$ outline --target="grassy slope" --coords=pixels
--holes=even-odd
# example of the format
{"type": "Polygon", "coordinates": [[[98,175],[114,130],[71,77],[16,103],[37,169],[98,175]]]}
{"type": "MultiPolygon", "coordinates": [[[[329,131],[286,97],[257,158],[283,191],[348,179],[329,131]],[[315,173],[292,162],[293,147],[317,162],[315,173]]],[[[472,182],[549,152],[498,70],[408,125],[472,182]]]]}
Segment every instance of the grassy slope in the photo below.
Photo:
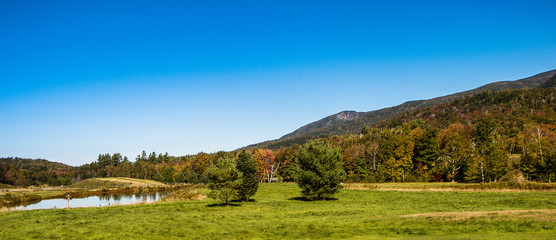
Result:
{"type": "Polygon", "coordinates": [[[111,181],[115,182],[128,183],[132,184],[129,186],[133,187],[137,187],[156,186],[165,186],[165,184],[157,181],[133,178],[117,177],[113,177],[109,178],[99,178],[99,180],[111,181]]]}
{"type": "Polygon", "coordinates": [[[210,206],[217,201],[210,199],[197,201],[164,203],[98,208],[41,210],[0,213],[0,239],[40,238],[45,239],[59,238],[80,239],[241,239],[289,239],[296,238],[319,239],[380,239],[391,238],[490,239],[556,239],[556,217],[553,210],[546,212],[520,212],[513,214],[490,213],[465,217],[453,215],[410,217],[404,215],[424,213],[447,212],[493,211],[519,209],[556,209],[556,192],[423,192],[343,190],[338,195],[339,200],[312,202],[298,201],[299,189],[294,184],[263,184],[255,197],[256,201],[228,207],[210,206]]]}
{"type": "Polygon", "coordinates": [[[5,189],[16,188],[14,186],[7,184],[0,183],[0,189],[5,189]]]}
{"type": "Polygon", "coordinates": [[[147,180],[131,178],[117,177],[112,177],[108,178],[96,178],[86,179],[82,181],[75,183],[69,187],[84,188],[107,188],[130,187],[141,187],[152,186],[150,187],[159,186],[165,186],[165,184],[157,181],[151,180],[147,180]]]}

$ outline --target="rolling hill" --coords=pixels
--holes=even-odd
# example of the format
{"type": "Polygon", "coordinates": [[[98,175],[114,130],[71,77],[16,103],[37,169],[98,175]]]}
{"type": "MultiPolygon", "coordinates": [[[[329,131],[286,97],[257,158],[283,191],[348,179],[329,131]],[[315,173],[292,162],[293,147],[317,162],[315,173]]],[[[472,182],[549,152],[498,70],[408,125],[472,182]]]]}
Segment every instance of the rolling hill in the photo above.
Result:
{"type": "Polygon", "coordinates": [[[165,186],[165,184],[157,181],[132,178],[120,177],[109,177],[105,178],[92,178],[86,179],[75,183],[70,187],[85,188],[113,188],[134,187],[149,187],[165,186]]]}
{"type": "Polygon", "coordinates": [[[525,78],[513,81],[503,81],[491,83],[478,88],[449,95],[426,100],[409,101],[397,106],[366,112],[344,111],[329,116],[301,127],[291,133],[285,135],[279,139],[267,141],[247,146],[247,149],[258,148],[264,148],[277,149],[281,147],[287,147],[296,144],[302,144],[312,139],[336,135],[350,134],[357,133],[365,125],[372,125],[392,118],[405,113],[424,108],[436,106],[451,101],[483,92],[492,91],[533,88],[550,87],[556,84],[556,69],[525,78]]]}
{"type": "Polygon", "coordinates": [[[10,157],[8,158],[0,158],[0,183],[18,186],[22,186],[37,185],[49,183],[51,185],[58,185],[67,184],[70,180],[72,173],[76,168],[62,163],[54,162],[42,159],[38,159],[16,158],[10,157]]]}

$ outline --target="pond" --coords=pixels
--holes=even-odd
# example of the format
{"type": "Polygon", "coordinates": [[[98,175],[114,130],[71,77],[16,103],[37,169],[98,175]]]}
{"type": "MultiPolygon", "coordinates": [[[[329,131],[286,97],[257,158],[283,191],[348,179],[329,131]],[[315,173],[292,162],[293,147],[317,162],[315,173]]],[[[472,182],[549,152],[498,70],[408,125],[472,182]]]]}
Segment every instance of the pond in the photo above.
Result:
{"type": "Polygon", "coordinates": [[[115,194],[103,196],[92,196],[84,198],[58,199],[51,199],[43,200],[37,203],[12,208],[12,210],[24,210],[47,209],[74,208],[89,207],[98,207],[133,204],[140,203],[151,203],[160,200],[170,192],[151,192],[149,193],[123,194],[115,194]]]}

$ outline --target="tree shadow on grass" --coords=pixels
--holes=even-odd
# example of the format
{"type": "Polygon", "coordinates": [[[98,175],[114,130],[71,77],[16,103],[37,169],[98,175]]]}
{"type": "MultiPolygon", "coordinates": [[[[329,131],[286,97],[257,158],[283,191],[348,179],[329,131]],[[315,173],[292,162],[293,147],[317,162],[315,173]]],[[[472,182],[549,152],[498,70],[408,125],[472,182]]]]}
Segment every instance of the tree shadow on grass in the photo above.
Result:
{"type": "Polygon", "coordinates": [[[206,206],[209,207],[228,207],[226,206],[236,207],[241,206],[241,204],[231,203],[226,204],[224,203],[218,203],[214,204],[210,204],[206,206]]]}
{"type": "Polygon", "coordinates": [[[287,200],[300,201],[304,201],[308,202],[313,201],[336,201],[340,199],[336,198],[328,198],[313,200],[309,199],[305,197],[301,196],[302,197],[296,197],[290,198],[287,200]]]}
{"type": "Polygon", "coordinates": [[[258,202],[254,199],[250,199],[247,201],[237,200],[233,200],[230,202],[238,203],[253,202],[258,202]]]}

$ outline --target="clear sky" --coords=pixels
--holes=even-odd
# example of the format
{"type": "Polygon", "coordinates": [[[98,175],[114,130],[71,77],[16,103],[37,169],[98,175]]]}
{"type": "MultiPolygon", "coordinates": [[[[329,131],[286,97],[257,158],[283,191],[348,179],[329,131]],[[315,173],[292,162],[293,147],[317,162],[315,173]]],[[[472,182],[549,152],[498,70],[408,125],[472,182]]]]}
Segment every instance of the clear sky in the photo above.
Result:
{"type": "Polygon", "coordinates": [[[181,155],[236,149],[250,144],[281,137],[303,125],[344,110],[369,111],[400,104],[409,100],[426,99],[470,89],[495,81],[519,79],[556,68],[556,1],[259,1],[137,1],[55,1],[0,0],[0,156],[42,158],[77,166],[94,161],[99,153],[121,153],[133,160],[142,150],[181,155]]]}

